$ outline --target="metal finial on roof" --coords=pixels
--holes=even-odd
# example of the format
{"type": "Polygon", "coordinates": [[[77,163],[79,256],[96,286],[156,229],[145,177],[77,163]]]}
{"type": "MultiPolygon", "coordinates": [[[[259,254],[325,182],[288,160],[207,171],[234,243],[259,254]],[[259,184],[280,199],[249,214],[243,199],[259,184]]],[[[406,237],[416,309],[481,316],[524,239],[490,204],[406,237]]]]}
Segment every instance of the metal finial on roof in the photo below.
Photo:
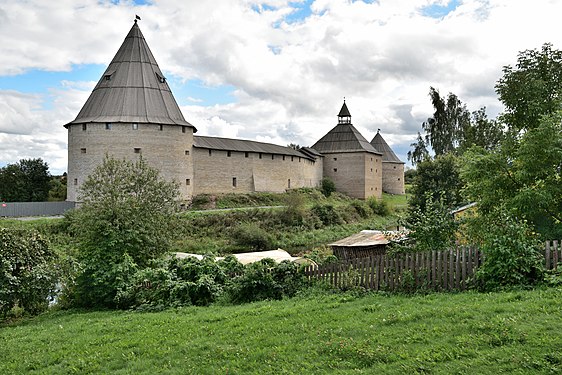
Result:
{"type": "Polygon", "coordinates": [[[381,132],[379,131],[382,129],[378,128],[377,130],[377,134],[381,132]]]}
{"type": "Polygon", "coordinates": [[[137,15],[135,15],[135,19],[134,22],[137,23],[137,20],[141,20],[141,17],[137,15]]]}

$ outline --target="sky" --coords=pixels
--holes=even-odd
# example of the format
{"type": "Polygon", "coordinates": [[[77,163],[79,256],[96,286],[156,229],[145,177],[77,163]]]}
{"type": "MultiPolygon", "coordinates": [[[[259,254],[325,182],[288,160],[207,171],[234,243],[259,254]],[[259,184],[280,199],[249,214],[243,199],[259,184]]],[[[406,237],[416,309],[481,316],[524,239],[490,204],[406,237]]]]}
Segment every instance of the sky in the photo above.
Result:
{"type": "Polygon", "coordinates": [[[61,174],[67,169],[67,130],[62,126],[75,118],[126,36],[137,14],[141,17],[139,25],[186,119],[198,129],[198,135],[246,139],[285,145],[292,143],[310,147],[337,124],[337,115],[345,98],[354,125],[369,142],[378,130],[403,161],[422,124],[433,112],[428,93],[433,86],[444,96],[452,91],[472,112],[485,106],[489,117],[494,118],[503,110],[494,89],[505,65],[516,65],[518,53],[528,49],[538,49],[547,42],[562,50],[562,31],[559,20],[562,10],[562,0],[295,0],[138,0],[134,1],[78,0],[0,0],[0,166],[30,158],[41,158],[49,164],[51,174],[61,174]]]}

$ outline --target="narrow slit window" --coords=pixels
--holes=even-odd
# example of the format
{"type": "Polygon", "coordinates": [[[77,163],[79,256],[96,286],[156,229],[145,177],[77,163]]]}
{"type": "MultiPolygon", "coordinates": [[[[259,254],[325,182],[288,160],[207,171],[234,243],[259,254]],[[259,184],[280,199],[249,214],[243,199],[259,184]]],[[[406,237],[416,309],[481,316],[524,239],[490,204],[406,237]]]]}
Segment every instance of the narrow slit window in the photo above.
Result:
{"type": "Polygon", "coordinates": [[[187,155],[185,156],[190,155],[190,151],[189,150],[185,150],[185,155],[187,155]]]}
{"type": "Polygon", "coordinates": [[[82,124],[82,130],[85,131],[87,130],[87,124],[82,124]]]}
{"type": "Polygon", "coordinates": [[[112,123],[106,123],[105,125],[105,129],[107,130],[111,130],[112,128],[112,123]]]}
{"type": "Polygon", "coordinates": [[[141,153],[141,148],[134,148],[134,153],[139,154],[141,153]]]}
{"type": "Polygon", "coordinates": [[[227,151],[227,157],[231,157],[231,151],[227,151]]]}
{"type": "Polygon", "coordinates": [[[75,178],[74,181],[74,185],[77,185],[78,183],[78,179],[75,178]]]}
{"type": "Polygon", "coordinates": [[[274,154],[272,154],[271,159],[274,160],[274,154]]]}
{"type": "Polygon", "coordinates": [[[233,187],[237,187],[237,179],[238,178],[234,177],[232,179],[232,185],[233,187]]]}
{"type": "Polygon", "coordinates": [[[283,155],[282,160],[285,161],[285,155],[283,155]]]}
{"type": "Polygon", "coordinates": [[[138,130],[138,123],[133,123],[132,126],[132,130],[138,130]]]}
{"type": "Polygon", "coordinates": [[[212,151],[210,148],[208,151],[209,156],[212,156],[212,151]]]}
{"type": "Polygon", "coordinates": [[[82,154],[86,154],[86,148],[81,148],[81,152],[82,154]]]}
{"type": "Polygon", "coordinates": [[[245,152],[245,158],[248,158],[249,156],[249,152],[245,152]]]}
{"type": "Polygon", "coordinates": [[[189,186],[190,184],[190,179],[189,178],[184,181],[186,181],[186,185],[189,186]]]}
{"type": "Polygon", "coordinates": [[[163,125],[159,125],[159,131],[163,131],[163,125]]]}
{"type": "Polygon", "coordinates": [[[259,153],[259,159],[262,159],[262,153],[259,153]]]}
{"type": "Polygon", "coordinates": [[[186,126],[182,126],[182,133],[186,133],[187,126],[186,128],[186,126]]]}
{"type": "Polygon", "coordinates": [[[334,168],[333,171],[336,172],[337,172],[337,168],[334,168]]]}

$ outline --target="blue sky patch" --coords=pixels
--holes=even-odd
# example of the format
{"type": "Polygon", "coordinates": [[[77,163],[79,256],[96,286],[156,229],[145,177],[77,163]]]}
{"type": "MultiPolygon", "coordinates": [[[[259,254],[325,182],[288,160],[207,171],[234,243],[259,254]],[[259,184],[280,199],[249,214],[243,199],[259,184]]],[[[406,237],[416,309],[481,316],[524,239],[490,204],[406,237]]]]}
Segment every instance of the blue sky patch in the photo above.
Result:
{"type": "Polygon", "coordinates": [[[206,85],[202,80],[191,80],[184,82],[178,77],[168,77],[167,81],[175,98],[179,105],[197,105],[210,106],[218,104],[226,104],[236,102],[234,95],[235,88],[229,85],[211,86],[206,85]]]}
{"type": "Polygon", "coordinates": [[[98,81],[107,67],[106,65],[98,64],[85,64],[83,65],[74,65],[70,71],[64,71],[60,72],[54,71],[49,71],[34,69],[18,75],[10,76],[0,76],[0,89],[18,91],[24,93],[47,93],[49,88],[61,88],[60,82],[64,80],[73,81],[98,81]]]}
{"type": "Polygon", "coordinates": [[[421,9],[423,15],[427,17],[437,18],[439,19],[444,17],[457,8],[460,4],[462,0],[451,0],[444,6],[435,4],[425,7],[421,9]]]}

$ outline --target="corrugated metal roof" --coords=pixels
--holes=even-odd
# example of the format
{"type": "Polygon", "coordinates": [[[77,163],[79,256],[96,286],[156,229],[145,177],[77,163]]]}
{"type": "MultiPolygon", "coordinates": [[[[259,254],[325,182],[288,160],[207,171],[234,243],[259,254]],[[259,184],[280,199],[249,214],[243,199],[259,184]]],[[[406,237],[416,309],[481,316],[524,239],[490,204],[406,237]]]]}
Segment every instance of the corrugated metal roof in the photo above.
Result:
{"type": "Polygon", "coordinates": [[[292,156],[305,158],[310,160],[314,160],[314,158],[306,154],[288,147],[273,144],[247,140],[202,136],[194,136],[194,147],[216,150],[236,151],[243,152],[251,152],[272,154],[292,156]]]}
{"type": "Polygon", "coordinates": [[[389,162],[400,163],[404,164],[396,155],[380,134],[378,131],[377,133],[371,142],[371,145],[378,151],[382,153],[382,158],[383,162],[389,162]]]}
{"type": "Polygon", "coordinates": [[[347,152],[363,151],[381,155],[360,133],[352,124],[338,124],[323,137],[311,147],[320,153],[347,152]]]}
{"type": "Polygon", "coordinates": [[[389,243],[389,242],[385,235],[382,231],[364,230],[359,233],[354,234],[348,237],[333,243],[329,244],[329,246],[350,247],[360,247],[380,245],[385,245],[389,243]]]}
{"type": "Polygon", "coordinates": [[[66,125],[94,122],[108,122],[151,123],[188,126],[196,128],[185,120],[159,67],[135,20],[133,26],[116,54],[81,110],[75,120],[66,125]]]}

